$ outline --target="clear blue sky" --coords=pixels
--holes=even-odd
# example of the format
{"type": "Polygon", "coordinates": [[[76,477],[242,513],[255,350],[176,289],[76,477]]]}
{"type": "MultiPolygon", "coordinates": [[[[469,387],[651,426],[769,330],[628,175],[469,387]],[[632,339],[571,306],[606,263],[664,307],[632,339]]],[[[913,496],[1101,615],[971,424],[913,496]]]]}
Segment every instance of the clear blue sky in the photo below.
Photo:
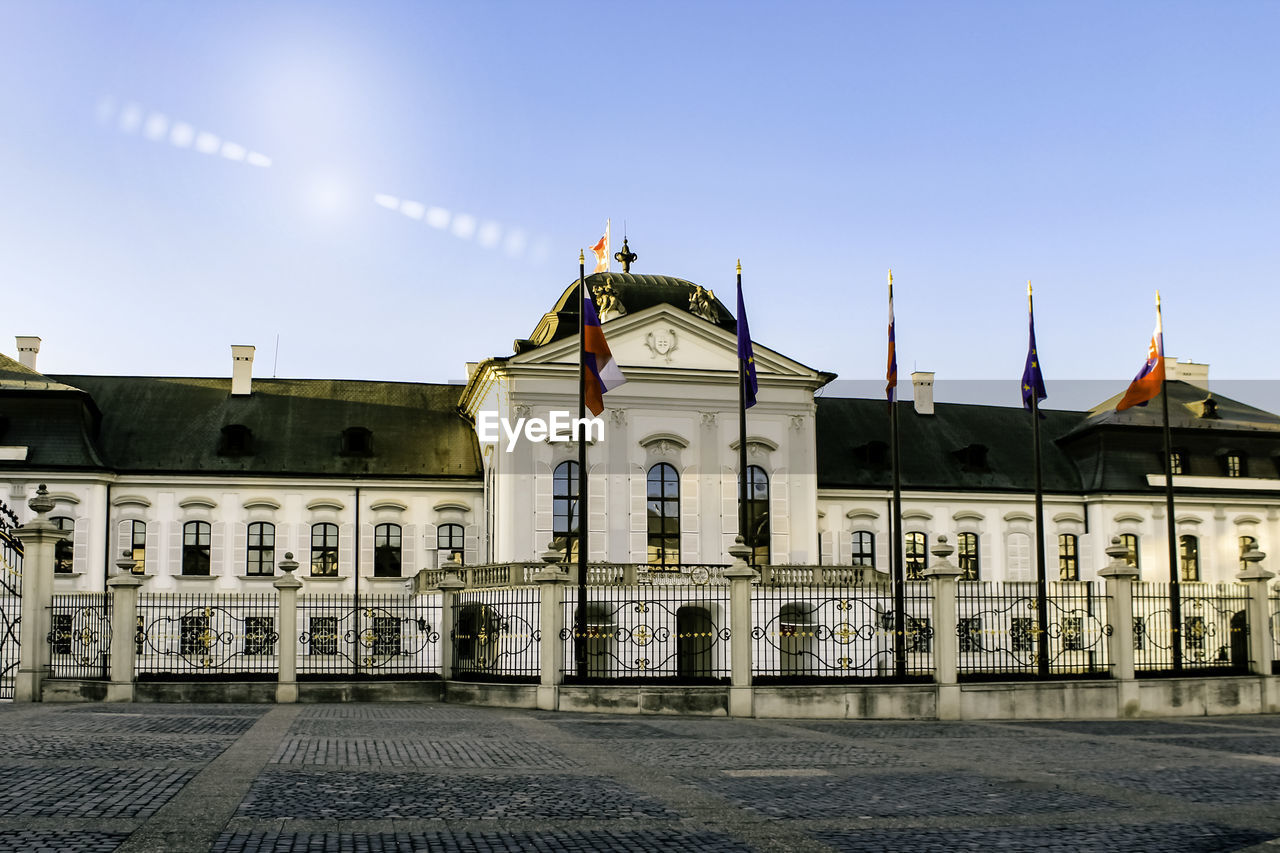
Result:
{"type": "Polygon", "coordinates": [[[49,372],[228,375],[230,343],[258,345],[257,375],[270,375],[277,333],[280,375],[442,381],[462,377],[464,362],[509,353],[575,275],[577,255],[612,217],[618,243],[625,219],[639,271],[680,276],[712,288],[731,305],[734,261],[741,256],[753,334],[763,344],[848,379],[884,376],[885,269],[895,268],[899,362],[950,379],[1009,378],[1012,403],[1026,350],[1025,280],[1036,283],[1039,346],[1052,399],[1055,379],[1113,378],[1119,391],[1142,363],[1153,322],[1153,291],[1163,291],[1168,353],[1211,363],[1214,378],[1275,378],[1276,271],[1280,263],[1280,4],[1272,2],[606,3],[70,3],[3,0],[0,4],[0,348],[13,355],[15,333],[44,337],[40,368],[49,372]],[[422,204],[394,212],[374,202],[379,194],[422,204]]]}

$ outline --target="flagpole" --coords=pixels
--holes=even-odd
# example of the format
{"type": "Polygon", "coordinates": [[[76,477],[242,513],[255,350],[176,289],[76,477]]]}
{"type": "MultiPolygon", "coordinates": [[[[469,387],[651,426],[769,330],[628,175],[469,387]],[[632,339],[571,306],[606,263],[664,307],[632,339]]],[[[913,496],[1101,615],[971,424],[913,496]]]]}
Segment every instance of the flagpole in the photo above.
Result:
{"type": "Polygon", "coordinates": [[[1181,634],[1182,623],[1180,589],[1180,580],[1172,466],[1172,448],[1167,386],[1167,365],[1164,358],[1162,313],[1159,294],[1157,290],[1156,303],[1160,335],[1158,356],[1161,364],[1161,389],[1166,501],[1167,531],[1169,556],[1171,629],[1170,640],[1173,651],[1173,669],[1175,673],[1183,669],[1183,652],[1181,634]]]}
{"type": "MultiPolygon", "coordinates": [[[[748,491],[746,409],[747,366],[740,349],[738,361],[739,423],[739,530],[744,544],[752,549],[747,562],[755,566],[755,550],[754,543],[748,543],[747,522],[747,497],[748,491]]],[[[737,263],[736,282],[739,294],[741,293],[742,275],[740,258],[737,263]]],[[[742,311],[739,312],[737,334],[742,336],[742,311]]]]}
{"type": "MultiPolygon", "coordinates": [[[[588,530],[586,512],[588,489],[586,442],[586,430],[576,436],[578,447],[578,495],[576,503],[578,527],[577,533],[578,603],[576,614],[574,653],[578,678],[585,678],[587,673],[586,635],[587,629],[587,548],[588,530]]],[[[585,354],[585,302],[587,298],[585,284],[585,254],[580,250],[579,301],[579,376],[578,413],[579,423],[585,423],[586,408],[585,403],[586,379],[585,354]]]]}
{"type": "MultiPolygon", "coordinates": [[[[1030,396],[1033,431],[1035,480],[1035,508],[1037,575],[1036,607],[1037,611],[1037,668],[1039,676],[1046,677],[1049,672],[1047,578],[1044,517],[1040,417],[1038,408],[1039,390],[1033,385],[1030,396]]],[[[1033,296],[1031,284],[1028,280],[1028,304],[1030,321],[1034,330],[1033,296]]],[[[1034,357],[1038,363],[1038,352],[1034,357]]]]}
{"type": "MultiPolygon", "coordinates": [[[[891,522],[891,544],[892,548],[894,613],[893,623],[894,639],[894,657],[895,675],[899,678],[905,677],[907,668],[905,638],[906,624],[906,593],[903,548],[900,467],[896,363],[896,339],[895,342],[893,386],[889,400],[891,439],[891,456],[893,503],[893,510],[891,522]]],[[[891,269],[888,274],[888,287],[891,316],[893,296],[892,275],[891,269]]],[[[896,336],[896,331],[891,329],[892,333],[896,336]]]]}

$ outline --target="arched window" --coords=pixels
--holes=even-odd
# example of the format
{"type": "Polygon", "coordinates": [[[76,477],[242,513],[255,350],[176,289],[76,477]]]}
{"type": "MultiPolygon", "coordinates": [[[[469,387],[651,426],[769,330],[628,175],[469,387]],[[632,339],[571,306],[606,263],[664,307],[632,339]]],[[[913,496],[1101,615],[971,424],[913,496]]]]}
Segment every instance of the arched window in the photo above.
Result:
{"type": "Polygon", "coordinates": [[[667,463],[659,463],[651,467],[647,475],[648,564],[658,566],[675,566],[680,562],[679,521],[679,478],[675,467],[667,463]]]}
{"type": "Polygon", "coordinates": [[[199,521],[189,521],[184,524],[183,531],[182,574],[192,576],[206,576],[210,575],[211,557],[211,528],[209,522],[199,521]]]}
{"type": "Polygon", "coordinates": [[[559,464],[554,470],[553,483],[553,539],[556,547],[562,546],[566,561],[576,560],[579,525],[578,497],[579,493],[579,467],[577,462],[566,461],[559,464]]]}
{"type": "Polygon", "coordinates": [[[1249,569],[1249,563],[1243,559],[1243,556],[1249,549],[1257,547],[1258,541],[1256,537],[1249,535],[1244,535],[1239,537],[1239,551],[1241,556],[1240,563],[1241,570],[1249,569]]]}
{"type": "Polygon", "coordinates": [[[336,577],[338,573],[338,555],[339,533],[338,525],[331,523],[318,523],[311,526],[311,575],[318,577],[336,577]]]}
{"type": "Polygon", "coordinates": [[[441,524],[437,529],[437,566],[444,566],[448,564],[462,565],[464,554],[464,529],[461,524],[453,523],[441,524]]]}
{"type": "Polygon", "coordinates": [[[905,535],[903,556],[905,575],[906,579],[917,580],[923,578],[923,573],[927,567],[927,535],[922,532],[910,532],[905,535]]]}
{"type": "Polygon", "coordinates": [[[869,531],[856,531],[852,533],[851,546],[851,564],[856,567],[863,568],[875,568],[875,538],[873,533],[869,531]]]}
{"type": "Polygon", "coordinates": [[[274,574],[274,551],[275,529],[274,524],[266,522],[255,522],[248,525],[246,574],[252,576],[264,576],[274,574]]]}
{"type": "Polygon", "coordinates": [[[50,521],[57,529],[65,531],[69,534],[67,539],[59,540],[55,546],[55,573],[72,573],[74,560],[73,539],[75,524],[75,520],[68,517],[51,517],[50,521]]]}
{"type": "Polygon", "coordinates": [[[1138,534],[1127,533],[1120,535],[1121,544],[1128,549],[1129,552],[1126,557],[1126,564],[1135,569],[1140,569],[1140,541],[1138,534]]]}
{"type": "Polygon", "coordinates": [[[142,521],[136,520],[125,520],[120,522],[119,529],[119,542],[121,547],[135,563],[133,574],[145,574],[146,523],[142,521]]]}
{"type": "Polygon", "coordinates": [[[1181,581],[1196,582],[1200,580],[1200,569],[1198,553],[1198,538],[1191,535],[1181,535],[1179,539],[1179,548],[1181,573],[1180,577],[1181,581]]]}
{"type": "Polygon", "coordinates": [[[1058,539],[1059,566],[1060,580],[1065,581],[1079,581],[1078,537],[1074,534],[1059,534],[1058,539]]]}
{"type": "Polygon", "coordinates": [[[747,469],[745,515],[746,521],[744,537],[745,544],[753,550],[749,558],[751,565],[767,565],[770,561],[769,483],[768,476],[762,467],[750,465],[747,469]]]}
{"type": "Polygon", "coordinates": [[[958,580],[976,581],[980,579],[980,572],[978,542],[979,538],[976,533],[968,532],[963,532],[958,535],[958,544],[957,551],[958,565],[962,573],[958,580]]]}
{"type": "Polygon", "coordinates": [[[375,526],[374,545],[374,577],[401,577],[402,543],[402,530],[399,524],[385,523],[375,526]]]}

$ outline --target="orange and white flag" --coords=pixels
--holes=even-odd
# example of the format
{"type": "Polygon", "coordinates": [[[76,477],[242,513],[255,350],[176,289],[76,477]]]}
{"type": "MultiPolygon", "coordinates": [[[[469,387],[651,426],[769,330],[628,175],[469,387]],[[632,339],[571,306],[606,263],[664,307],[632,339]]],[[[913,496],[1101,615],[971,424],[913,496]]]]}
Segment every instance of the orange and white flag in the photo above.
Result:
{"type": "Polygon", "coordinates": [[[591,248],[596,257],[597,262],[594,273],[606,272],[609,270],[610,256],[610,220],[607,220],[605,232],[598,242],[591,248]]]}

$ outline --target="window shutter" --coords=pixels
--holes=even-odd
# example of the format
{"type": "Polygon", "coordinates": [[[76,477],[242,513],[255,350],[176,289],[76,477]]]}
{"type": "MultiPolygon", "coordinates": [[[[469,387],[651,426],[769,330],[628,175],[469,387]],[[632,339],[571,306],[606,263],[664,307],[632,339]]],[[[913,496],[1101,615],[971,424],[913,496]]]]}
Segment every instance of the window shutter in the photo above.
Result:
{"type": "Polygon", "coordinates": [[[405,525],[402,530],[402,553],[401,557],[402,563],[402,576],[407,578],[415,575],[417,571],[416,557],[418,549],[415,525],[405,525]]]}
{"type": "Polygon", "coordinates": [[[891,573],[893,570],[892,563],[891,542],[890,537],[886,532],[875,531],[875,568],[881,572],[891,573]]]}
{"type": "MultiPolygon", "coordinates": [[[[1092,534],[1079,534],[1077,541],[1077,551],[1080,580],[1091,579],[1096,579],[1094,567],[1094,557],[1092,547],[1092,534]]],[[[1053,565],[1057,565],[1056,554],[1053,565]]]]}
{"type": "Polygon", "coordinates": [[[351,523],[345,523],[339,526],[339,544],[338,548],[339,560],[339,575],[350,575],[354,568],[354,551],[355,525],[351,523]]]}
{"type": "Polygon", "coordinates": [[[160,562],[160,526],[158,522],[146,524],[145,533],[144,562],[144,571],[148,574],[155,574],[160,562]],[[152,565],[152,560],[156,561],[156,566],[152,565]]]}
{"type": "Polygon", "coordinates": [[[630,561],[634,563],[647,563],[647,504],[646,493],[647,483],[645,471],[634,466],[628,479],[629,487],[629,525],[630,535],[629,540],[630,561]]]}
{"type": "Polygon", "coordinates": [[[423,538],[425,560],[423,568],[439,568],[438,562],[437,537],[437,526],[431,523],[423,525],[423,538]]]}
{"type": "MultiPolygon", "coordinates": [[[[545,465],[539,465],[533,478],[536,542],[543,543],[541,547],[545,548],[550,539],[553,526],[553,471],[545,465]]],[[[434,540],[431,546],[434,550],[435,545],[434,540]]]]}
{"type": "Polygon", "coordinates": [[[365,523],[361,525],[359,560],[359,570],[363,576],[372,576],[374,572],[374,525],[365,523]]]}
{"type": "MultiPolygon", "coordinates": [[[[275,524],[274,551],[274,564],[277,570],[279,565],[285,558],[285,553],[294,553],[294,560],[301,563],[301,559],[293,547],[290,537],[292,530],[290,524],[275,524]]],[[[300,570],[294,574],[301,574],[300,570]]]]}
{"type": "MultiPolygon", "coordinates": [[[[993,549],[991,541],[993,537],[983,534],[978,534],[979,570],[979,578],[984,580],[993,579],[997,577],[993,560],[993,549]]],[[[1028,555],[1034,560],[1033,549],[1029,543],[1028,548],[1028,555]]],[[[928,563],[931,567],[934,558],[930,553],[928,563]]]]}
{"type": "Polygon", "coordinates": [[[181,521],[176,520],[169,523],[169,536],[168,563],[167,570],[170,575],[177,576],[181,574],[182,568],[182,547],[183,525],[181,521]]]}
{"type": "Polygon", "coordinates": [[[686,563],[701,561],[699,501],[699,479],[696,466],[683,471],[680,478],[680,535],[681,561],[686,563]]]}
{"type": "Polygon", "coordinates": [[[823,531],[819,534],[820,546],[819,564],[827,565],[837,565],[837,556],[834,551],[836,538],[833,532],[829,530],[823,531]]]}
{"type": "Polygon", "coordinates": [[[1006,576],[1007,580],[1020,582],[1032,580],[1032,570],[1031,565],[1033,548],[1031,538],[1027,533],[1011,533],[1007,538],[1007,558],[1008,562],[1006,576]]]}
{"type": "Polygon", "coordinates": [[[478,527],[474,524],[465,526],[464,535],[464,560],[466,565],[474,565],[477,563],[478,551],[478,527]]]}
{"type": "Polygon", "coordinates": [[[220,575],[225,573],[225,563],[227,558],[226,541],[226,522],[216,522],[211,525],[210,536],[210,575],[220,575]]]}
{"type": "Polygon", "coordinates": [[[231,570],[231,575],[243,575],[247,569],[247,530],[248,524],[244,522],[233,522],[233,529],[232,563],[231,570]]]}
{"type": "Polygon", "coordinates": [[[738,533],[738,501],[739,495],[737,473],[731,468],[723,466],[721,476],[722,529],[727,539],[727,543],[732,544],[738,533]]]}
{"type": "Polygon", "coordinates": [[[770,479],[770,514],[769,519],[771,556],[770,563],[792,563],[790,536],[789,490],[788,479],[786,473],[777,473],[770,479]]]}
{"type": "Polygon", "coordinates": [[[312,524],[300,523],[297,527],[295,541],[296,541],[295,558],[301,565],[297,573],[301,575],[310,575],[311,550],[311,538],[312,524]]]}
{"type": "Polygon", "coordinates": [[[73,571],[80,573],[87,573],[89,564],[89,520],[85,518],[76,518],[75,527],[72,538],[73,546],[73,571]]]}
{"type": "Polygon", "coordinates": [[[124,551],[132,551],[132,520],[119,521],[116,526],[115,537],[110,554],[109,564],[107,568],[109,574],[116,571],[116,563],[122,556],[124,551]]]}

